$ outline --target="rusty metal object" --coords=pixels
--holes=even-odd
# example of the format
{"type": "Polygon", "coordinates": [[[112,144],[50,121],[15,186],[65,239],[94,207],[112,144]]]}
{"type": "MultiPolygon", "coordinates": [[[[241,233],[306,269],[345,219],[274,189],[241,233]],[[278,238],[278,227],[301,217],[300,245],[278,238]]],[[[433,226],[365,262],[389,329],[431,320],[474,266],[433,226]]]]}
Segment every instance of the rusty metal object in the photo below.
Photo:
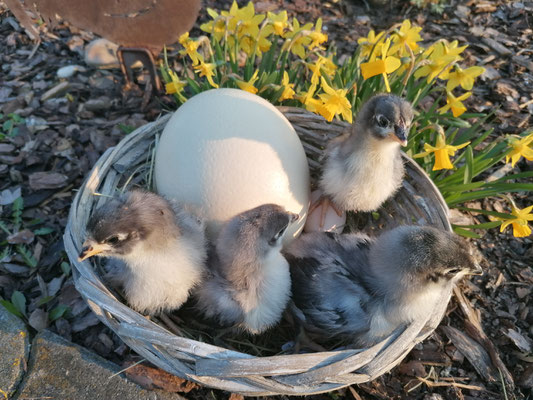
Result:
{"type": "Polygon", "coordinates": [[[57,15],[79,28],[91,31],[124,47],[145,48],[149,50],[154,54],[158,54],[164,45],[176,42],[181,34],[191,29],[195,21],[201,5],[201,0],[60,0],[26,0],[26,7],[36,9],[43,18],[53,24],[57,15]]]}
{"type": "MultiPolygon", "coordinates": [[[[140,61],[150,74],[152,85],[157,91],[161,91],[161,84],[155,67],[154,58],[161,50],[165,44],[176,42],[181,34],[191,29],[197,17],[201,4],[201,0],[46,0],[25,0],[24,7],[35,9],[52,27],[56,23],[58,16],[79,28],[91,31],[111,41],[121,45],[117,53],[121,68],[126,80],[126,89],[131,88],[133,83],[133,72],[131,68],[135,61],[140,61]]],[[[7,5],[29,34],[39,38],[38,32],[24,9],[20,0],[6,0],[7,5]]]]}
{"type": "Polygon", "coordinates": [[[32,20],[27,13],[20,1],[21,0],[5,0],[4,2],[25,30],[31,40],[40,40],[39,32],[35,26],[32,20]]]}
{"type": "Polygon", "coordinates": [[[126,89],[132,88],[133,82],[133,72],[132,67],[138,60],[142,63],[144,67],[148,69],[153,87],[155,87],[157,92],[161,91],[161,83],[157,73],[153,56],[151,52],[145,48],[133,48],[120,46],[117,51],[117,55],[120,65],[122,71],[126,81],[126,89]]]}

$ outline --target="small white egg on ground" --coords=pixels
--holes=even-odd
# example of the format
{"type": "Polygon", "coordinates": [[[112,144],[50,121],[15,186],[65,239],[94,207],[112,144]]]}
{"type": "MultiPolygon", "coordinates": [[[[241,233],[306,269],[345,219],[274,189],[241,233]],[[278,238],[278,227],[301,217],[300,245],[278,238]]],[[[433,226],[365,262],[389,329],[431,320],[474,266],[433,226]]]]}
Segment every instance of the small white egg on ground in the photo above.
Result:
{"type": "MultiPolygon", "coordinates": [[[[346,222],[346,213],[343,211],[340,217],[330,203],[326,205],[328,208],[326,212],[323,227],[320,227],[320,222],[322,213],[322,209],[326,204],[322,203],[311,212],[308,216],[304,228],[304,232],[308,233],[312,232],[321,231],[339,233],[341,233],[346,222]]],[[[323,193],[321,190],[316,190],[311,193],[311,204],[317,201],[323,193]]]]}

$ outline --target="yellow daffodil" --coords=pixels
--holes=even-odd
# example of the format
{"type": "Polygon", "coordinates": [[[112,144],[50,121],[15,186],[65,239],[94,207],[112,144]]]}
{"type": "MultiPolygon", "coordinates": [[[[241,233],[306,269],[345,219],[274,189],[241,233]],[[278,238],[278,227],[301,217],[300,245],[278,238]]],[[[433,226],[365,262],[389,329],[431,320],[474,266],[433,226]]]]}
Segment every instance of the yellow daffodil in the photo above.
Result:
{"type": "Polygon", "coordinates": [[[335,73],[338,67],[337,66],[333,60],[333,54],[330,54],[328,57],[324,57],[320,55],[318,55],[318,59],[322,61],[321,68],[327,76],[332,77],[335,73]]]}
{"type": "Polygon", "coordinates": [[[259,56],[270,49],[272,42],[266,38],[273,32],[272,26],[268,25],[261,29],[256,37],[252,37],[248,35],[243,36],[240,40],[240,48],[249,56],[253,54],[254,52],[259,56]]]}
{"type": "Polygon", "coordinates": [[[319,59],[313,64],[309,63],[307,65],[310,71],[312,71],[311,82],[314,85],[318,85],[320,77],[321,77],[321,68],[325,61],[324,59],[319,59]]]}
{"type": "Polygon", "coordinates": [[[334,116],[340,114],[347,122],[352,123],[352,116],[351,105],[346,97],[347,89],[335,89],[329,86],[324,78],[321,78],[321,86],[325,93],[318,95],[323,102],[323,108],[321,109],[321,113],[327,121],[332,121],[334,116]]]}
{"type": "Polygon", "coordinates": [[[437,77],[441,79],[446,79],[447,75],[447,71],[452,68],[452,63],[457,60],[455,56],[442,56],[440,57],[430,58],[427,63],[420,68],[415,71],[414,75],[416,79],[427,76],[427,83],[429,83],[437,77]]]}
{"type": "Polygon", "coordinates": [[[451,108],[454,117],[458,117],[464,113],[468,109],[461,103],[466,99],[471,96],[472,92],[468,92],[456,98],[452,93],[448,91],[447,94],[447,105],[444,106],[438,109],[441,114],[446,112],[451,108]]]}
{"type": "Polygon", "coordinates": [[[298,92],[297,99],[305,106],[306,110],[313,112],[318,113],[318,107],[322,105],[321,101],[313,98],[314,95],[317,88],[317,84],[312,84],[309,88],[307,92],[298,92]]]}
{"type": "Polygon", "coordinates": [[[468,90],[472,90],[475,78],[481,75],[485,70],[485,68],[477,66],[474,66],[463,70],[456,64],[454,72],[449,73],[448,78],[446,89],[449,91],[460,85],[463,89],[468,90]]]}
{"type": "MultiPolygon", "coordinates": [[[[458,41],[454,40],[453,42],[449,43],[447,41],[439,42],[442,47],[442,54],[446,56],[450,56],[459,57],[459,55],[469,46],[467,45],[459,47],[458,45],[458,41]]],[[[437,46],[438,50],[439,46],[437,46]]]]}
{"type": "Polygon", "coordinates": [[[201,56],[197,51],[199,46],[199,42],[189,38],[189,32],[186,32],[179,37],[179,42],[185,49],[179,52],[182,54],[186,54],[192,59],[193,65],[197,65],[201,56]]]}
{"type": "Polygon", "coordinates": [[[255,11],[254,4],[250,1],[246,6],[239,8],[235,0],[229,11],[229,15],[231,18],[228,25],[230,30],[236,32],[239,38],[248,35],[251,37],[257,37],[259,30],[259,25],[264,19],[266,15],[255,15],[255,11]]]}
{"type": "Polygon", "coordinates": [[[210,34],[215,38],[218,43],[223,37],[226,31],[227,16],[220,15],[214,10],[210,8],[207,8],[207,12],[213,20],[203,24],[200,27],[201,30],[210,34]]]}
{"type": "Polygon", "coordinates": [[[171,79],[171,82],[167,83],[166,82],[165,89],[167,94],[178,94],[182,92],[184,87],[186,86],[186,82],[180,80],[173,70],[169,70],[167,71],[171,79]]]}
{"type": "Polygon", "coordinates": [[[318,17],[314,30],[310,31],[309,34],[310,39],[311,37],[311,42],[308,46],[309,50],[313,50],[315,48],[324,49],[324,47],[320,46],[320,45],[328,40],[328,35],[321,32],[322,28],[322,19],[318,17]]]}
{"type": "Polygon", "coordinates": [[[380,42],[385,32],[381,32],[376,36],[374,30],[371,30],[366,38],[362,38],[358,39],[358,43],[361,47],[361,57],[370,57],[370,56],[375,45],[380,42]]]}
{"type": "Polygon", "coordinates": [[[281,11],[280,13],[276,14],[269,12],[267,14],[268,19],[271,23],[275,33],[279,36],[283,38],[285,31],[289,26],[288,20],[287,11],[281,11]]]}
{"type": "Polygon", "coordinates": [[[284,44],[282,49],[285,50],[290,49],[290,52],[298,56],[303,59],[307,58],[306,57],[306,52],[304,46],[308,46],[311,42],[311,38],[304,31],[309,31],[312,27],[311,23],[306,24],[301,27],[297,19],[293,18],[292,28],[292,32],[287,33],[284,37],[288,40],[284,44]]]}
{"type": "Polygon", "coordinates": [[[454,62],[463,59],[459,55],[467,46],[458,47],[458,41],[453,41],[452,43],[448,43],[445,41],[440,41],[429,47],[424,54],[428,57],[428,63],[424,65],[416,71],[414,75],[417,78],[427,76],[427,83],[430,83],[434,79],[438,78],[444,80],[448,79],[449,72],[452,68],[454,62]]]}
{"type": "Polygon", "coordinates": [[[253,94],[257,94],[258,90],[254,85],[258,78],[258,70],[256,70],[252,76],[249,81],[236,80],[236,82],[238,86],[241,90],[244,90],[253,94]]]}
{"type": "Polygon", "coordinates": [[[509,218],[507,219],[499,217],[495,217],[491,218],[493,219],[504,221],[503,222],[500,228],[500,232],[503,232],[511,224],[513,228],[513,235],[516,237],[526,237],[530,235],[532,231],[529,226],[528,221],[533,221],[533,214],[530,213],[533,209],[533,205],[522,209],[517,208],[513,203],[511,206],[512,211],[511,213],[514,218],[509,218]]]}
{"type": "Polygon", "coordinates": [[[510,159],[513,168],[522,156],[528,160],[533,162],[533,149],[529,146],[533,141],[533,132],[528,135],[522,138],[510,137],[509,144],[512,149],[510,153],[506,155],[506,162],[509,162],[510,159]]]}
{"type": "Polygon", "coordinates": [[[200,57],[200,63],[194,67],[195,72],[199,73],[200,78],[201,77],[205,76],[207,79],[210,85],[215,88],[216,88],[220,87],[214,82],[212,77],[215,75],[216,64],[212,63],[205,63],[200,57]]]}
{"type": "Polygon", "coordinates": [[[287,71],[284,71],[282,80],[281,84],[283,88],[283,92],[279,98],[278,101],[282,101],[288,99],[293,99],[295,94],[294,88],[295,84],[293,83],[289,83],[289,76],[287,71]]]}
{"type": "Polygon", "coordinates": [[[391,91],[388,80],[387,75],[393,72],[398,69],[401,65],[401,61],[397,58],[393,56],[388,56],[389,47],[391,43],[391,39],[387,39],[387,40],[380,49],[381,53],[381,59],[372,60],[373,56],[369,62],[361,64],[361,72],[365,80],[371,77],[381,74],[384,79],[386,88],[389,93],[391,91]]]}
{"type": "Polygon", "coordinates": [[[422,39],[419,33],[422,28],[420,27],[412,27],[410,20],[404,20],[400,28],[392,37],[393,45],[390,49],[389,54],[394,54],[398,53],[400,57],[407,56],[409,55],[409,53],[405,46],[408,46],[413,52],[417,50],[419,46],[418,46],[417,42],[421,41],[422,39]]]}
{"type": "Polygon", "coordinates": [[[417,154],[412,157],[417,158],[424,157],[432,153],[436,154],[435,155],[435,161],[433,171],[445,169],[453,169],[453,165],[450,160],[450,156],[454,156],[456,151],[467,146],[470,142],[463,143],[459,145],[455,146],[446,144],[444,133],[437,135],[436,145],[434,146],[427,143],[424,144],[424,152],[417,154]]]}

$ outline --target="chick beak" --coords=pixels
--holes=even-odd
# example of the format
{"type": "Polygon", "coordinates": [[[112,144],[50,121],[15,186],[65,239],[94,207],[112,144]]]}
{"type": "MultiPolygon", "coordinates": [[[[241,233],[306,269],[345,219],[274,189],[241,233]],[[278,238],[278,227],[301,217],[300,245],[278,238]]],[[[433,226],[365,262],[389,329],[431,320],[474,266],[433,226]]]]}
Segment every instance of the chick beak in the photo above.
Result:
{"type": "Polygon", "coordinates": [[[391,133],[391,139],[392,139],[398,142],[402,147],[406,146],[408,142],[407,139],[407,135],[408,133],[406,128],[405,125],[395,125],[394,128],[394,133],[391,133]]]}
{"type": "Polygon", "coordinates": [[[483,271],[480,265],[476,262],[475,264],[474,262],[474,267],[469,269],[468,275],[483,275],[483,271]]]}
{"type": "Polygon", "coordinates": [[[102,253],[106,248],[105,246],[91,241],[85,241],[83,245],[82,250],[79,255],[78,260],[79,262],[86,260],[86,259],[98,254],[102,253]]]}

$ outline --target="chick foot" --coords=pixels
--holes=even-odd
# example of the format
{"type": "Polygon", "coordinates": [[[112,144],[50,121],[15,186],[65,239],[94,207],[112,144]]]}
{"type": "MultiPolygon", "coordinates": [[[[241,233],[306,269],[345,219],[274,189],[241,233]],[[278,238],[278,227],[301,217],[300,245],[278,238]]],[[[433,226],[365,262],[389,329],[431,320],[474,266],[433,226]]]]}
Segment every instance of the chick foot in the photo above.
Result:
{"type": "Polygon", "coordinates": [[[331,200],[329,196],[323,193],[316,201],[311,204],[308,211],[308,215],[311,215],[312,212],[320,206],[322,207],[321,210],[319,228],[321,229],[324,227],[326,215],[330,206],[340,218],[343,214],[343,210],[331,200]]]}
{"type": "Polygon", "coordinates": [[[295,341],[295,344],[293,350],[295,354],[299,354],[301,349],[304,348],[318,352],[323,352],[328,351],[327,349],[313,341],[307,334],[304,328],[302,327],[295,341]]]}

